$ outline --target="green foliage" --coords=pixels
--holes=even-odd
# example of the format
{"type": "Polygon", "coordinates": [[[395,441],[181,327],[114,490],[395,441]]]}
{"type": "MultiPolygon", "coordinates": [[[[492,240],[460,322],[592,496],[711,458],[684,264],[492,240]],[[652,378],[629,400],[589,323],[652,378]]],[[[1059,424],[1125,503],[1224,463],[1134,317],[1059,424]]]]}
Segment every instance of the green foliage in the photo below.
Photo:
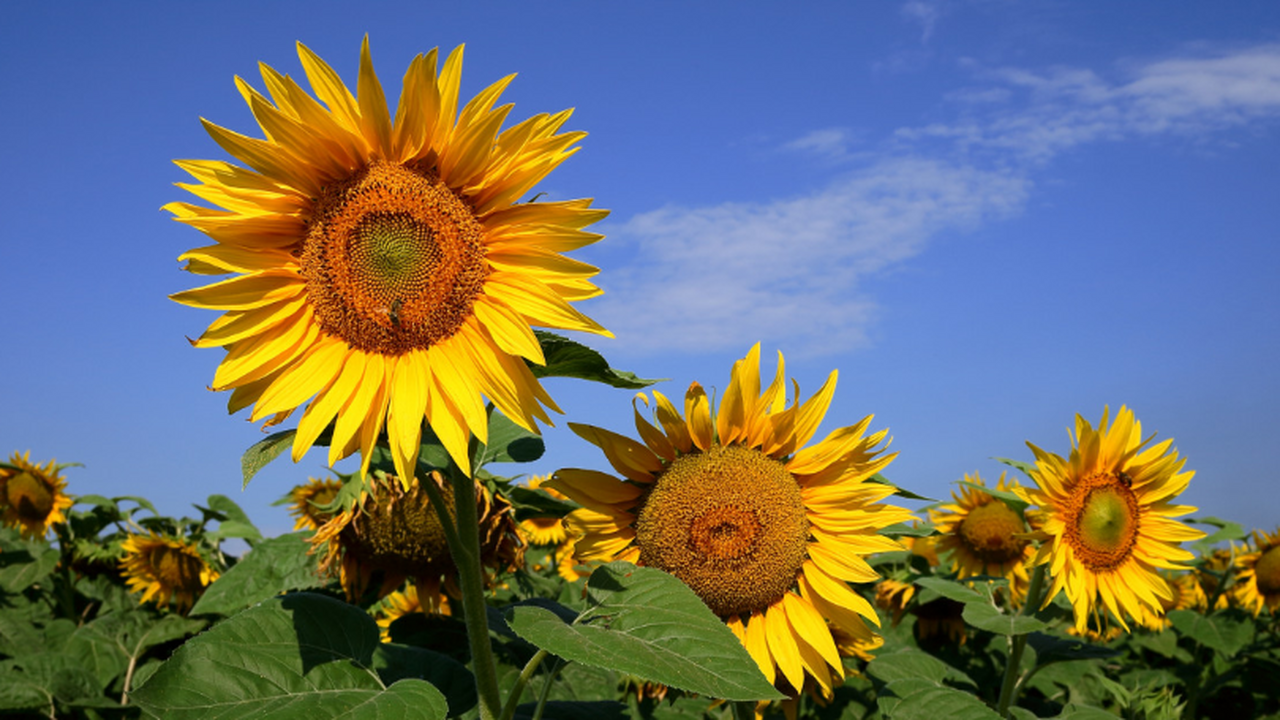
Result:
{"type": "Polygon", "coordinates": [[[310,552],[309,532],[295,532],[260,542],[233,567],[207,588],[204,594],[192,609],[192,615],[231,615],[252,605],[288,591],[315,588],[325,584],[318,574],[317,557],[310,552]]]}
{"type": "Polygon", "coordinates": [[[547,364],[541,365],[529,363],[530,370],[537,378],[556,377],[576,378],[601,383],[612,387],[626,389],[642,389],[661,381],[640,378],[633,373],[613,369],[601,353],[570,339],[550,332],[537,330],[535,334],[541,346],[547,364]]]}

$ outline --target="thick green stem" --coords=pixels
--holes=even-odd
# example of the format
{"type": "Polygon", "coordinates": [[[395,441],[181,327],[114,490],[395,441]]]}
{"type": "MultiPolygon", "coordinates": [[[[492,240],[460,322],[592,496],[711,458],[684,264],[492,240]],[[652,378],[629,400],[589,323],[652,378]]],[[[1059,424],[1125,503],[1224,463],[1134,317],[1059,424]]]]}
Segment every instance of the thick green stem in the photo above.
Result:
{"type": "Polygon", "coordinates": [[[735,701],[731,702],[734,720],[755,720],[755,714],[756,702],[752,701],[735,701]]]}
{"type": "MultiPolygon", "coordinates": [[[[1003,678],[996,712],[1003,718],[1009,717],[1009,709],[1016,703],[1015,688],[1023,653],[1027,642],[1027,634],[1020,634],[1012,638],[1008,661],[1003,678]]],[[[1036,611],[1041,601],[1041,590],[1044,580],[1046,566],[1042,564],[1036,567],[1032,576],[1027,596],[1018,615],[1036,611]]]]}
{"type": "Polygon", "coordinates": [[[544,650],[539,650],[526,664],[511,691],[502,712],[501,720],[511,720],[514,716],[515,710],[523,693],[529,681],[543,660],[549,653],[544,650]]]}
{"type": "Polygon", "coordinates": [[[450,476],[453,486],[459,547],[451,547],[451,554],[458,571],[466,625],[472,658],[472,669],[476,679],[481,720],[496,720],[501,714],[500,694],[487,621],[487,609],[479,537],[479,525],[475,492],[475,480],[451,468],[450,476]]]}

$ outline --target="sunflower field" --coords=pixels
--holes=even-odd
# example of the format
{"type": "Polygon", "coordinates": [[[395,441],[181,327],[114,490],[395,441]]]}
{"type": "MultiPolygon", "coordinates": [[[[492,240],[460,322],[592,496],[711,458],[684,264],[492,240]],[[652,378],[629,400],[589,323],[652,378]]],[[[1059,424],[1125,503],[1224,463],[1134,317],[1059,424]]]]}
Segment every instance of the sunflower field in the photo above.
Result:
{"type": "Polygon", "coordinates": [[[330,466],[351,456],[355,471],[302,481],[281,499],[296,518],[295,532],[267,538],[228,495],[214,493],[187,518],[163,517],[147,499],[77,493],[83,469],[15,452],[0,470],[0,715],[39,718],[480,718],[484,720],[628,718],[1279,718],[1280,532],[1252,531],[1178,503],[1194,473],[1169,439],[1157,440],[1127,407],[1073,420],[1070,447],[1033,445],[997,479],[963,475],[949,498],[927,498],[895,485],[888,430],[858,417],[818,438],[836,390],[837,372],[809,395],[787,376],[783,353],[764,376],[759,343],[727,370],[670,398],[561,331],[610,334],[572,304],[598,295],[595,268],[567,255],[602,238],[586,228],[608,215],[588,199],[541,203],[534,187],[579,147],[568,110],[507,123],[513,106],[497,104],[511,77],[460,99],[462,52],[420,54],[410,63],[393,113],[364,42],[354,93],[325,61],[299,43],[307,87],[263,64],[260,88],[235,80],[260,128],[251,136],[205,122],[209,135],[233,160],[178,160],[196,202],[171,202],[165,209],[204,243],[180,256],[204,284],[173,295],[175,302],[220,313],[192,345],[224,352],[210,386],[269,433],[242,456],[244,485],[269,462],[323,448],[330,466]],[[551,376],[635,391],[633,429],[567,424],[600,453],[593,467],[531,473],[546,449],[538,428],[560,409],[540,381],[551,376]]]}

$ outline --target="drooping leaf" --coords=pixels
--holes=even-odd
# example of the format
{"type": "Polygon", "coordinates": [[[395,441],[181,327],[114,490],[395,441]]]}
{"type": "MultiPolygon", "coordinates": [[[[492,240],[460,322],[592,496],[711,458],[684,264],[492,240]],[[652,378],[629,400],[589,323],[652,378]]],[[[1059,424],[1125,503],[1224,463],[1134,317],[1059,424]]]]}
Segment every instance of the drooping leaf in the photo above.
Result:
{"type": "Polygon", "coordinates": [[[614,370],[600,353],[568,338],[538,329],[535,333],[542,348],[547,365],[540,366],[529,362],[529,367],[533,375],[538,378],[555,377],[568,377],[598,382],[617,388],[628,389],[641,389],[662,381],[638,378],[634,373],[614,370]]]}
{"type": "Polygon", "coordinates": [[[1042,630],[1047,627],[1046,623],[1034,617],[1026,615],[1014,615],[1002,613],[999,609],[989,604],[983,603],[970,603],[965,605],[962,617],[969,624],[980,629],[1003,635],[1022,635],[1042,630]]]}
{"type": "Polygon", "coordinates": [[[511,608],[508,620],[510,627],[525,640],[565,659],[614,670],[690,692],[731,700],[777,699],[782,697],[766,680],[740,642],[683,582],[661,571],[615,561],[597,569],[587,582],[589,607],[572,626],[549,610],[528,605],[511,608]]]}
{"type": "Polygon", "coordinates": [[[1187,610],[1173,610],[1168,613],[1168,618],[1178,632],[1193,639],[1202,645],[1213,649],[1230,658],[1251,641],[1254,633],[1252,623],[1236,619],[1225,613],[1217,613],[1207,616],[1195,611],[1187,610]]]}
{"type": "Polygon", "coordinates": [[[521,427],[496,410],[489,415],[488,444],[479,448],[476,468],[491,462],[531,462],[540,458],[545,453],[545,443],[540,436],[521,427]]]}
{"type": "Polygon", "coordinates": [[[1020,515],[1029,507],[1029,503],[1019,497],[1016,493],[1006,490],[1002,490],[995,487],[990,487],[967,481],[961,481],[962,484],[1000,500],[1011,510],[1020,515]]]}
{"type": "MultiPolygon", "coordinates": [[[[915,584],[932,591],[942,596],[961,603],[980,602],[987,602],[987,598],[976,590],[961,583],[937,577],[920,577],[915,579],[915,584]]],[[[922,594],[920,599],[921,603],[927,602],[931,599],[922,594]]]]}
{"type": "Polygon", "coordinates": [[[894,495],[907,499],[931,502],[938,502],[937,500],[920,495],[897,486],[880,473],[876,473],[868,479],[868,481],[888,485],[895,487],[894,495]]]}
{"type": "Polygon", "coordinates": [[[58,565],[60,554],[58,550],[45,542],[15,540],[0,541],[0,591],[7,593],[18,593],[50,575],[58,565]]]}
{"type": "Polygon", "coordinates": [[[150,716],[170,720],[244,720],[267,717],[297,717],[312,720],[375,718],[382,720],[443,719],[449,710],[445,698],[431,684],[417,679],[402,679],[387,688],[374,668],[374,654],[379,644],[377,627],[368,613],[341,601],[305,592],[265,601],[214,626],[211,630],[186,642],[131,698],[150,716]]]}
{"type": "Polygon", "coordinates": [[[1045,665],[1052,662],[1106,658],[1120,655],[1119,651],[1099,645],[1092,644],[1076,638],[1062,638],[1039,632],[1032,632],[1028,638],[1028,644],[1036,651],[1036,661],[1038,665],[1045,665]]]}
{"type": "Polygon", "coordinates": [[[265,466],[291,448],[297,431],[293,428],[275,433],[256,443],[246,450],[242,456],[241,461],[243,479],[242,488],[247,486],[251,479],[265,466]]]}
{"type": "Polygon", "coordinates": [[[317,557],[310,553],[309,532],[297,532],[283,535],[260,542],[208,588],[192,609],[191,614],[231,615],[254,604],[288,591],[307,589],[323,586],[326,582],[318,573],[317,557]]]}
{"type": "Polygon", "coordinates": [[[1185,522],[1189,523],[1210,525],[1219,529],[1190,545],[1203,555],[1208,555],[1211,551],[1213,546],[1226,541],[1233,541],[1243,539],[1248,534],[1239,523],[1224,520],[1211,516],[1203,516],[1192,518],[1186,518],[1185,522]]]}
{"type": "Polygon", "coordinates": [[[512,504],[515,512],[515,520],[520,521],[536,517],[563,517],[580,506],[570,501],[557,499],[544,491],[523,486],[513,485],[508,490],[506,496],[512,504]]]}

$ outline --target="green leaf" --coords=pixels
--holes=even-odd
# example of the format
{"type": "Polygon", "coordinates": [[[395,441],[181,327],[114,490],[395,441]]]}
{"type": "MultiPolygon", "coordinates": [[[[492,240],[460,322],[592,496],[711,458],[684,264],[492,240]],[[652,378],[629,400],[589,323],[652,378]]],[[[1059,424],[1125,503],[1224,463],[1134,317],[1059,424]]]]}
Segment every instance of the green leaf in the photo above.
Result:
{"type": "Polygon", "coordinates": [[[221,521],[218,529],[209,535],[214,538],[236,537],[246,539],[252,544],[262,539],[261,533],[257,529],[247,514],[232,500],[225,495],[215,494],[209,496],[207,501],[208,507],[224,516],[225,520],[221,521]]]}
{"type": "Polygon", "coordinates": [[[553,497],[544,491],[518,485],[511,485],[508,490],[506,496],[512,504],[515,512],[515,518],[517,522],[536,517],[550,517],[561,518],[581,506],[571,501],[561,500],[553,497]]]}
{"type": "Polygon", "coordinates": [[[662,381],[638,378],[634,373],[614,370],[599,352],[565,337],[536,329],[535,333],[540,343],[547,364],[542,366],[529,362],[529,368],[536,378],[557,377],[568,377],[598,382],[617,388],[628,389],[641,389],[662,381]]]}
{"type": "Polygon", "coordinates": [[[1195,611],[1187,610],[1173,610],[1168,613],[1168,618],[1179,633],[1191,638],[1202,645],[1213,649],[1230,658],[1251,641],[1254,633],[1252,623],[1234,619],[1227,615],[1219,613],[1207,616],[1195,611]]]}
{"type": "Polygon", "coordinates": [[[479,450],[479,461],[474,464],[477,468],[491,462],[531,462],[541,458],[545,451],[545,443],[540,436],[521,427],[501,413],[494,410],[489,416],[489,442],[479,450]]]}
{"type": "Polygon", "coordinates": [[[297,431],[292,429],[275,433],[256,443],[246,450],[241,459],[243,478],[242,488],[247,486],[250,481],[260,470],[287,450],[291,448],[297,431]]]}
{"type": "MultiPolygon", "coordinates": [[[[915,579],[915,584],[955,601],[963,603],[980,602],[987,603],[987,598],[977,591],[963,584],[937,577],[920,577],[915,579]]],[[[925,598],[922,593],[920,603],[927,602],[930,598],[925,598]]]]}
{"type": "Polygon", "coordinates": [[[909,679],[922,680],[939,685],[946,679],[977,687],[976,683],[964,673],[932,655],[913,648],[907,648],[900,651],[879,655],[869,663],[867,670],[868,674],[886,683],[909,679]]]}
{"type": "Polygon", "coordinates": [[[1052,662],[1106,658],[1120,655],[1119,651],[1099,645],[1091,644],[1077,638],[1062,638],[1039,632],[1032,632],[1028,638],[1028,644],[1036,651],[1036,661],[1038,665],[1046,665],[1052,662]]]}
{"type": "MultiPolygon", "coordinates": [[[[873,482],[888,485],[895,487],[894,495],[908,499],[930,502],[938,502],[937,500],[923,496],[917,494],[897,486],[880,473],[876,473],[867,480],[873,482]]],[[[898,533],[902,535],[908,533],[898,533]]]]}
{"type": "Polygon", "coordinates": [[[208,588],[192,609],[191,614],[231,615],[254,604],[288,591],[321,587],[328,582],[319,576],[316,556],[309,553],[311,532],[297,532],[276,537],[260,542],[208,588]]]}
{"type": "Polygon", "coordinates": [[[951,720],[1000,720],[1000,716],[974,694],[945,686],[932,684],[918,680],[902,680],[888,684],[884,690],[900,700],[884,713],[892,720],[937,720],[942,717],[951,720]]]}
{"type": "Polygon", "coordinates": [[[1189,523],[1210,525],[1219,529],[1190,545],[1195,548],[1203,555],[1209,554],[1213,546],[1221,542],[1239,540],[1249,535],[1240,524],[1210,516],[1204,516],[1193,518],[1186,518],[1185,522],[1189,523]]]}
{"type": "Polygon", "coordinates": [[[729,700],[778,699],[782,697],[769,683],[736,637],[683,582],[661,571],[614,561],[595,570],[587,583],[589,607],[573,625],[566,624],[550,610],[532,606],[512,607],[508,620],[510,627],[525,640],[562,658],[595,667],[611,669],[687,691],[729,700]]]}
{"type": "Polygon", "coordinates": [[[915,525],[904,523],[897,523],[884,527],[879,532],[884,535],[892,537],[927,537],[935,534],[936,530],[932,524],[926,523],[915,525]]]}
{"type": "Polygon", "coordinates": [[[983,603],[970,603],[965,606],[962,617],[969,624],[980,629],[1003,635],[1022,635],[1041,630],[1047,627],[1046,623],[1033,617],[1024,615],[1012,615],[1001,613],[999,609],[991,605],[983,603]]]}
{"type": "Polygon", "coordinates": [[[1036,468],[1035,463],[1028,463],[1007,458],[999,457],[992,457],[996,461],[1016,469],[1023,473],[1028,480],[1034,481],[1032,473],[1036,468]]]}
{"type": "Polygon", "coordinates": [[[1105,710],[1091,706],[1069,703],[1064,707],[1059,715],[1054,718],[1054,720],[1115,720],[1116,715],[1105,710]]]}
{"type": "Polygon", "coordinates": [[[465,665],[443,654],[425,648],[383,643],[374,650],[372,667],[385,685],[391,685],[403,679],[412,678],[425,681],[441,691],[447,702],[450,716],[458,716],[473,708],[477,702],[475,678],[465,665]]]}
{"type": "Polygon", "coordinates": [[[433,686],[419,679],[403,679],[386,688],[374,667],[374,654],[379,644],[377,626],[366,612],[338,600],[305,592],[267,601],[230,618],[184,644],[131,698],[149,715],[167,720],[247,720],[266,717],[305,717],[309,720],[376,718],[380,720],[443,719],[449,710],[445,698],[433,686]]]}
{"type": "MultiPolygon", "coordinates": [[[[541,716],[545,720],[626,720],[631,717],[625,705],[616,701],[551,701],[547,703],[541,716]]],[[[536,701],[518,705],[514,717],[518,720],[532,720],[537,707],[536,701]]]]}
{"type": "Polygon", "coordinates": [[[0,589],[7,593],[18,593],[50,575],[58,565],[60,554],[57,549],[42,541],[19,541],[14,542],[6,541],[0,543],[0,589]]]}
{"type": "Polygon", "coordinates": [[[959,481],[962,484],[991,496],[1002,501],[1011,510],[1021,516],[1026,509],[1030,504],[1024,500],[1015,493],[1007,490],[1001,490],[995,487],[990,487],[967,481],[959,481]]]}

